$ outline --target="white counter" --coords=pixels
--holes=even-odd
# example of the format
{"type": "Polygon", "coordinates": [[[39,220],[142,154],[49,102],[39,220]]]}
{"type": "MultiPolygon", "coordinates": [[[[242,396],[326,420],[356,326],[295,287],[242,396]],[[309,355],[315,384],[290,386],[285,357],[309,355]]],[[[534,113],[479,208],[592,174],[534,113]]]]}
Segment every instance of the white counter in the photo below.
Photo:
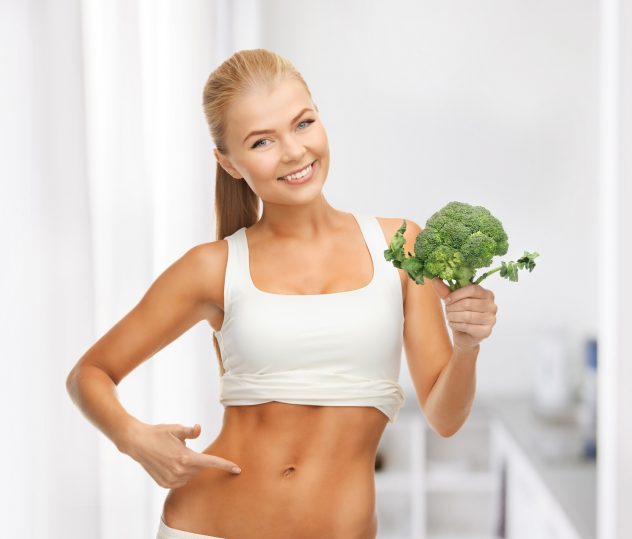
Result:
{"type": "Polygon", "coordinates": [[[582,440],[580,428],[571,421],[555,423],[539,418],[533,411],[530,398],[497,398],[493,400],[486,400],[482,403],[499,425],[513,441],[513,445],[530,465],[525,468],[534,472],[575,531],[577,536],[582,539],[594,539],[596,535],[596,463],[594,459],[586,460],[581,455],[582,440]]]}

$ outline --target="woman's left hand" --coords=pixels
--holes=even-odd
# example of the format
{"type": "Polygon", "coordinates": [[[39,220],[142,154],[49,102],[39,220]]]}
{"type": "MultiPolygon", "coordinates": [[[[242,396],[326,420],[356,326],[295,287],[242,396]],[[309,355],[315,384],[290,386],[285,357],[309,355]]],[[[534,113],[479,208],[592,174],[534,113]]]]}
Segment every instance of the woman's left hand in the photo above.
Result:
{"type": "Polygon", "coordinates": [[[453,332],[453,346],[464,350],[476,348],[482,340],[491,335],[492,329],[496,322],[497,306],[494,302],[494,296],[493,292],[477,284],[472,284],[458,289],[451,292],[448,286],[439,278],[432,278],[434,289],[446,305],[446,317],[453,332]]]}

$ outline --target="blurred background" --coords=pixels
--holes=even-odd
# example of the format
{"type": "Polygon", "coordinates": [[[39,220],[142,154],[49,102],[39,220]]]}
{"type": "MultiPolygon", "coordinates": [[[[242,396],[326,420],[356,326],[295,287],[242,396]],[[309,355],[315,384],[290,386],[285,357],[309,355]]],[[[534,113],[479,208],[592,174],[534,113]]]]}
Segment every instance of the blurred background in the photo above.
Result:
{"type": "MultiPolygon", "coordinates": [[[[155,536],[165,493],[135,461],[123,454],[79,413],[66,392],[65,378],[80,356],[139,300],[154,279],[191,246],[215,239],[213,207],[215,160],[201,105],[203,85],[211,71],[236,50],[263,47],[287,57],[307,80],[328,134],[332,159],[324,194],[334,207],[386,217],[410,218],[420,223],[452,199],[485,206],[502,221],[509,236],[508,261],[528,250],[540,253],[534,273],[521,272],[519,284],[493,276],[482,284],[494,291],[500,314],[492,336],[483,342],[477,365],[477,397],[470,420],[454,437],[442,438],[429,428],[417,403],[403,352],[401,380],[408,400],[397,422],[387,427],[375,466],[380,539],[564,538],[632,538],[632,454],[630,343],[625,341],[632,323],[630,285],[623,277],[630,262],[632,184],[629,151],[632,116],[630,93],[632,8],[617,0],[527,2],[514,0],[445,1],[167,0],[0,0],[1,90],[0,232],[6,256],[1,267],[3,376],[1,389],[3,488],[0,501],[3,537],[124,539],[155,536]]],[[[201,424],[202,434],[187,446],[201,451],[218,433],[224,411],[218,401],[219,375],[210,326],[200,323],[129,375],[118,387],[124,408],[145,422],[201,424]]]]}

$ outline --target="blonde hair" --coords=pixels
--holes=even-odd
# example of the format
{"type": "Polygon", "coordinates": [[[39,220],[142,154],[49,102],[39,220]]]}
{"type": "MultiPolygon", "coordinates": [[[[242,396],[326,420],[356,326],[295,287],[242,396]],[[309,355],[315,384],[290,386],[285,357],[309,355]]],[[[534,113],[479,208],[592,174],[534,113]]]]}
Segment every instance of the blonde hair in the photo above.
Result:
{"type": "MultiPolygon", "coordinates": [[[[271,87],[291,77],[302,83],[311,99],[311,93],[303,77],[288,60],[276,53],[262,48],[254,49],[237,51],[212,72],[206,82],[203,92],[203,109],[214,144],[221,154],[228,155],[228,150],[226,146],[227,116],[228,109],[238,98],[260,88],[271,87]]],[[[215,193],[216,239],[220,240],[244,226],[248,227],[258,222],[260,199],[245,181],[237,181],[223,169],[219,162],[216,165],[215,193]]]]}

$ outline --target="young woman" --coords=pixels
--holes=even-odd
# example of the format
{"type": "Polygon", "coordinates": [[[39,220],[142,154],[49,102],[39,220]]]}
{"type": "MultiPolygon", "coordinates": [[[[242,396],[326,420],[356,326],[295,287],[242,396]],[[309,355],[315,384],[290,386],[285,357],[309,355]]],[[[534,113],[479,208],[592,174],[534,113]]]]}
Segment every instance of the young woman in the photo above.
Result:
{"type": "MultiPolygon", "coordinates": [[[[139,462],[160,486],[168,487],[157,538],[304,539],[375,539],[378,527],[374,483],[376,449],[388,421],[395,421],[405,398],[397,379],[404,345],[419,404],[432,428],[445,437],[454,434],[467,419],[475,394],[475,366],[481,340],[490,335],[497,310],[492,292],[476,284],[451,292],[439,279],[420,287],[382,256],[403,218],[378,218],[333,208],[322,194],[329,167],[329,145],[324,127],[305,81],[287,60],[265,49],[238,51],[211,74],[204,88],[204,110],[215,145],[217,240],[193,247],[159,276],[136,307],[86,352],[68,378],[68,390],[78,406],[121,450],[139,462]],[[225,409],[221,432],[201,454],[186,448],[186,439],[200,436],[199,425],[145,424],[127,413],[116,398],[115,387],[133,369],[203,319],[212,327],[220,371],[220,400],[225,409]],[[440,298],[444,299],[454,342],[449,337],[440,298]]],[[[406,251],[412,251],[420,226],[407,218],[406,251]]]]}

